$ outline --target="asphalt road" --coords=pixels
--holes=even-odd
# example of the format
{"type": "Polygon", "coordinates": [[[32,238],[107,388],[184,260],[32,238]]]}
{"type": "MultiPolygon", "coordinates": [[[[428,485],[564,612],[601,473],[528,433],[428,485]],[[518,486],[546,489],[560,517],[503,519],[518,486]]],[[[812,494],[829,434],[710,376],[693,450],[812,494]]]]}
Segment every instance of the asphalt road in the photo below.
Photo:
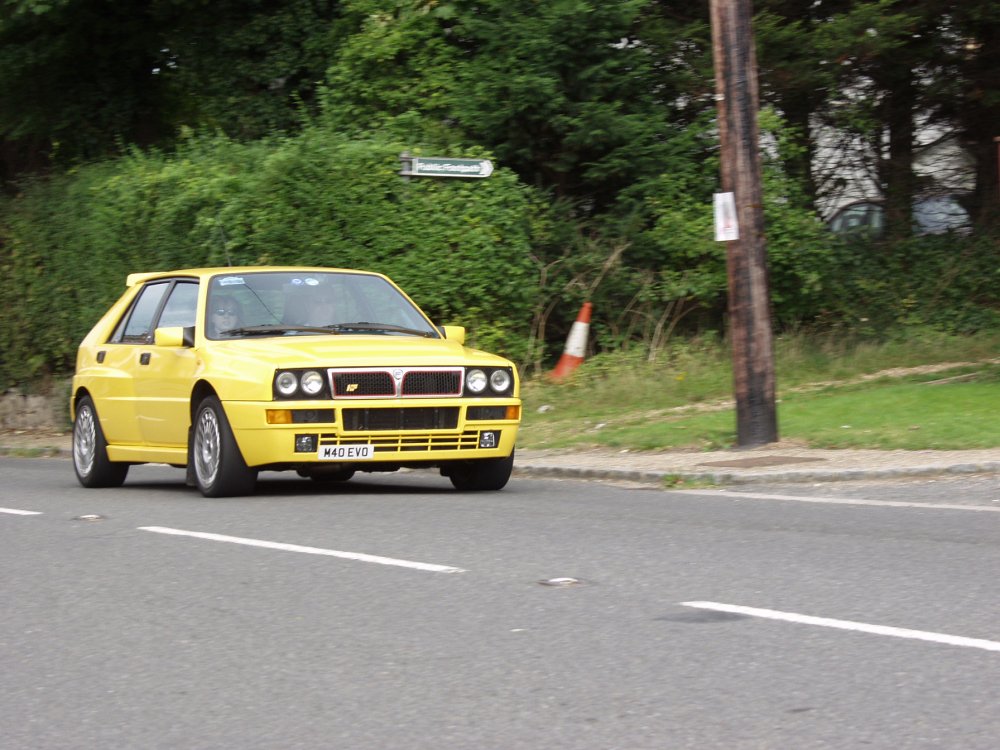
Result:
{"type": "Polygon", "coordinates": [[[68,460],[0,458],[0,744],[4,750],[74,748],[497,750],[720,748],[997,748],[1000,735],[1000,479],[982,478],[915,483],[755,487],[732,492],[684,493],[574,481],[516,479],[501,493],[463,494],[432,473],[372,475],[332,489],[284,475],[266,475],[256,497],[210,501],[183,487],[183,472],[165,467],[137,467],[121,490],[99,491],[78,488],[68,460]]]}

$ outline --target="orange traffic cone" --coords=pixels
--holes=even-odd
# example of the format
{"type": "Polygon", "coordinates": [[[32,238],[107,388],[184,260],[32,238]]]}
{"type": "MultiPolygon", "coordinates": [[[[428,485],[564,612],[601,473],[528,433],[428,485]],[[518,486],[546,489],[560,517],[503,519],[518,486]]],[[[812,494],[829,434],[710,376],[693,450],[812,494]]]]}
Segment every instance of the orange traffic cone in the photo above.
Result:
{"type": "Polygon", "coordinates": [[[564,352],[549,376],[551,380],[559,381],[564,379],[577,369],[584,360],[587,345],[591,315],[593,304],[586,301],[582,306],[568,336],[564,352]]]}

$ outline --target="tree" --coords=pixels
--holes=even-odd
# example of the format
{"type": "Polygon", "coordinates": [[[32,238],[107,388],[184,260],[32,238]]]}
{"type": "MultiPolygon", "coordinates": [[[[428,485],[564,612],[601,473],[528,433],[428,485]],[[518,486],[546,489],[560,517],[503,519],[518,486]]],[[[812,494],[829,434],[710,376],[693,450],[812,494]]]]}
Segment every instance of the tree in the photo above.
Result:
{"type": "Polygon", "coordinates": [[[650,51],[637,36],[645,0],[608,3],[589,0],[539,4],[530,0],[469,0],[421,5],[391,0],[351,0],[344,4],[344,21],[337,27],[342,40],[328,75],[324,100],[327,118],[345,128],[395,127],[446,143],[483,146],[494,152],[501,163],[515,170],[526,183],[551,190],[556,198],[575,201],[579,210],[592,215],[608,209],[629,186],[663,169],[664,144],[676,131],[668,120],[673,94],[654,69],[650,51]]]}
{"type": "Polygon", "coordinates": [[[51,165],[62,166],[117,153],[122,143],[144,146],[169,144],[182,126],[217,128],[239,138],[258,138],[273,130],[296,126],[299,108],[310,103],[328,57],[329,28],[339,5],[333,0],[293,0],[278,5],[257,0],[151,0],[0,0],[0,181],[51,165]]]}
{"type": "Polygon", "coordinates": [[[913,200],[927,190],[946,190],[957,181],[943,166],[921,178],[915,167],[920,151],[950,139],[959,142],[974,163],[975,188],[967,203],[974,218],[986,223],[998,203],[995,134],[998,117],[997,40],[1000,12],[994,4],[945,0],[824,0],[806,6],[786,0],[758,0],[758,24],[764,100],[773,102],[799,132],[810,174],[802,163],[788,162],[790,172],[800,178],[817,205],[826,205],[845,188],[845,180],[870,181],[885,198],[888,236],[905,237],[911,232],[913,200]]]}
{"type": "Polygon", "coordinates": [[[1000,5],[986,2],[950,2],[948,6],[947,24],[944,28],[957,87],[957,91],[944,106],[955,122],[962,144],[972,156],[975,172],[975,190],[968,203],[974,221],[983,226],[1000,227],[1000,167],[994,138],[1000,135],[1000,27],[1000,5]]]}
{"type": "Polygon", "coordinates": [[[165,77],[179,101],[174,102],[173,121],[196,127],[210,127],[242,140],[258,139],[272,132],[298,129],[303,109],[311,111],[317,89],[335,49],[333,26],[339,15],[339,0],[284,0],[278,4],[264,0],[157,0],[153,3],[167,61],[159,73],[165,77]]]}
{"type": "Polygon", "coordinates": [[[39,168],[49,163],[102,156],[114,150],[116,137],[139,143],[149,143],[163,136],[166,119],[163,104],[166,93],[162,78],[152,74],[164,65],[158,36],[145,3],[98,0],[53,0],[49,2],[5,0],[0,8],[0,138],[4,145],[0,177],[8,179],[22,170],[39,168]]]}

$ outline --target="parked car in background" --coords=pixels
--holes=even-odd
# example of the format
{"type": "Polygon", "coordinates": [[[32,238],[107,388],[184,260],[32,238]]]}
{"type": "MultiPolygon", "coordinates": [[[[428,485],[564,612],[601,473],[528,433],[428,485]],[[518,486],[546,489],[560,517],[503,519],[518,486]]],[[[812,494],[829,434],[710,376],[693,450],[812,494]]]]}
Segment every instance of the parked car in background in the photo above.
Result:
{"type": "MultiPolygon", "coordinates": [[[[950,231],[961,233],[968,233],[971,227],[970,218],[966,209],[962,206],[958,196],[953,194],[924,196],[914,201],[913,208],[913,232],[917,235],[942,234],[950,231]]],[[[864,234],[877,237],[884,232],[884,203],[877,200],[864,200],[851,203],[842,207],[830,218],[828,225],[833,232],[841,235],[864,234]]]]}
{"type": "Polygon", "coordinates": [[[435,325],[391,280],[381,274],[345,269],[283,267],[195,268],[189,270],[128,275],[125,293],[96,324],[79,347],[71,395],[74,467],[80,483],[87,487],[121,486],[132,464],[154,462],[186,468],[186,480],[208,498],[252,493],[259,471],[290,470],[319,481],[347,481],[357,472],[393,471],[403,467],[436,468],[461,490],[500,490],[511,475],[521,408],[517,370],[509,360],[464,346],[465,328],[435,325]]]}

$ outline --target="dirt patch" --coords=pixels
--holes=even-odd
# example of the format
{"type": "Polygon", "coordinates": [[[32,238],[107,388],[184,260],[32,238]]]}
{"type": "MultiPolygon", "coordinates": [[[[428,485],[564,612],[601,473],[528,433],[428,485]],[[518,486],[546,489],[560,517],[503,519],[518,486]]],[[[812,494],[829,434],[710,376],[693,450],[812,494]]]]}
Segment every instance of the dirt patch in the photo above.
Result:
{"type": "Polygon", "coordinates": [[[760,456],[741,459],[705,462],[699,463],[698,466],[709,466],[733,468],[755,468],[791,464],[813,462],[821,462],[827,460],[823,458],[783,456],[760,456]]]}

